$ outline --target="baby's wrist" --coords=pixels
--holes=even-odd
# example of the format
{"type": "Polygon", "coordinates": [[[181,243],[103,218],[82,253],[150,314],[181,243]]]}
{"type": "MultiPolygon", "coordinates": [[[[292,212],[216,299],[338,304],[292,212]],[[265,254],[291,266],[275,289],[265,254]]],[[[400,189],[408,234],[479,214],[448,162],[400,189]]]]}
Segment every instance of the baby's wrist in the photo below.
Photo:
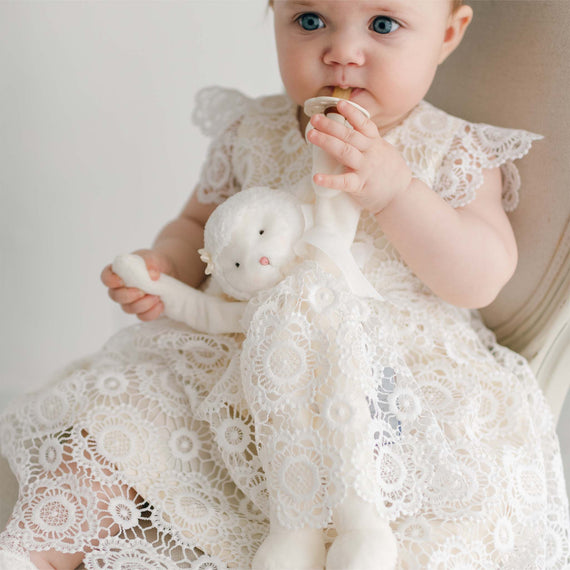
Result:
{"type": "Polygon", "coordinates": [[[373,216],[379,216],[384,212],[392,205],[402,197],[409,193],[409,191],[415,180],[411,173],[410,173],[408,178],[400,184],[398,186],[394,191],[389,199],[383,204],[377,206],[372,210],[373,216]]]}

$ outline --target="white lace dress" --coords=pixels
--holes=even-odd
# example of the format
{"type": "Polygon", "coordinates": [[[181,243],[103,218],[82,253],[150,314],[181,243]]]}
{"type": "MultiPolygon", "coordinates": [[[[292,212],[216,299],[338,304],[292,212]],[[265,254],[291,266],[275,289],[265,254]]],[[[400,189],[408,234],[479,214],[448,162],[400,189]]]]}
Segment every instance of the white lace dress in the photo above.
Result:
{"type": "MultiPolygon", "coordinates": [[[[239,335],[206,336],[165,318],[119,331],[99,353],[74,363],[43,391],[23,398],[0,418],[1,449],[18,477],[21,492],[13,520],[0,538],[0,546],[7,549],[86,551],[86,569],[245,569],[268,530],[269,516],[289,526],[321,527],[332,538],[331,513],[350,486],[369,502],[384,502],[399,545],[399,569],[501,568],[518,569],[567,568],[569,563],[569,514],[559,449],[552,416],[525,359],[497,344],[476,313],[454,307],[437,298],[407,268],[371,216],[362,215],[356,240],[362,271],[384,299],[364,300],[351,295],[344,283],[307,261],[275,288],[254,298],[249,305],[250,328],[246,338],[239,335]]],[[[299,131],[294,104],[284,95],[251,100],[236,92],[215,88],[200,93],[194,118],[213,139],[197,194],[202,202],[218,203],[243,187],[292,188],[311,171],[311,154],[299,131]]],[[[472,201],[482,181],[482,169],[501,166],[504,176],[504,206],[509,211],[517,206],[519,179],[512,161],[528,153],[534,134],[463,122],[423,102],[385,138],[401,151],[414,173],[456,208],[472,201]]]]}

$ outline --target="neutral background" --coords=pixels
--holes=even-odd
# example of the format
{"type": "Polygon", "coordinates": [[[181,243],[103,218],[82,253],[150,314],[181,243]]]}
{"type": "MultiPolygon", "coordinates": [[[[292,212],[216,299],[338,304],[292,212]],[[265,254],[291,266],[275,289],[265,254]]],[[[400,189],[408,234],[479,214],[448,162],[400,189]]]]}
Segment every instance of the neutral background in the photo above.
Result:
{"type": "MultiPolygon", "coordinates": [[[[116,254],[148,246],[162,225],[177,214],[195,184],[208,142],[191,122],[194,95],[201,87],[216,84],[234,87],[252,96],[281,91],[272,33],[272,20],[263,0],[68,0],[58,1],[0,0],[0,300],[1,306],[0,359],[0,408],[7,406],[14,395],[41,386],[57,370],[74,359],[96,351],[115,330],[134,321],[110,302],[99,280],[100,271],[116,254]]],[[[558,429],[570,469],[570,407],[567,403],[558,429]]]]}

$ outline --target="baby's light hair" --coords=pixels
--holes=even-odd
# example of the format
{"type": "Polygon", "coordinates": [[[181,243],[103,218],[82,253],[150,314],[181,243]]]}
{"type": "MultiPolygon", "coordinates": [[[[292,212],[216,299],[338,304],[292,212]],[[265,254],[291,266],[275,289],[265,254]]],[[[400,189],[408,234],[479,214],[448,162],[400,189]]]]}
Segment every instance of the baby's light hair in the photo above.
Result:
{"type": "MultiPolygon", "coordinates": [[[[463,4],[463,0],[452,0],[452,12],[454,12],[463,4]]],[[[273,9],[274,1],[274,0],[268,0],[268,6],[273,9]]]]}

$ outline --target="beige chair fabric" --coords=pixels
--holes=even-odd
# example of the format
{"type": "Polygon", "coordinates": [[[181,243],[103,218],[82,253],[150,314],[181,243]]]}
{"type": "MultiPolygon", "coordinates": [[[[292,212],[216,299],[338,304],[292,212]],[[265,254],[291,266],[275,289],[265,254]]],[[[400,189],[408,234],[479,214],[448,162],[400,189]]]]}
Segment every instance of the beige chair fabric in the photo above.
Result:
{"type": "Polygon", "coordinates": [[[2,457],[0,457],[0,529],[4,528],[11,513],[13,505],[15,504],[18,496],[18,487],[17,482],[11,470],[7,461],[2,457]]]}
{"type": "Polygon", "coordinates": [[[544,135],[545,139],[535,144],[528,157],[518,163],[523,183],[519,207],[510,215],[519,246],[519,263],[516,273],[495,302],[482,311],[487,324],[495,331],[500,342],[521,353],[530,360],[556,415],[558,415],[570,382],[570,332],[569,328],[570,308],[568,300],[570,293],[570,103],[570,36],[567,31],[570,21],[570,0],[470,0],[475,16],[462,45],[441,67],[437,79],[427,97],[430,102],[466,119],[505,127],[522,128],[544,135]]]}

